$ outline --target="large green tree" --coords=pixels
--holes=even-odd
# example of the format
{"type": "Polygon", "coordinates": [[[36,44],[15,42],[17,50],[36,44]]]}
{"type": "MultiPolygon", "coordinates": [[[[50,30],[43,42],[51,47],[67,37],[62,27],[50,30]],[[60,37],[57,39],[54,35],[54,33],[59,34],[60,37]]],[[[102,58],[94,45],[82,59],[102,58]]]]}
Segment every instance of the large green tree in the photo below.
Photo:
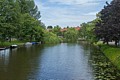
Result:
{"type": "Polygon", "coordinates": [[[35,4],[34,0],[18,0],[19,4],[21,8],[21,12],[22,14],[27,13],[28,13],[33,17],[37,19],[38,19],[42,16],[40,16],[40,11],[38,11],[38,8],[35,4]]]}
{"type": "Polygon", "coordinates": [[[1,13],[0,18],[0,27],[1,25],[0,29],[1,27],[0,31],[1,29],[1,34],[3,38],[4,40],[7,36],[10,40],[12,36],[15,36],[15,32],[14,32],[19,21],[19,16],[20,16],[19,12],[17,8],[18,8],[17,4],[15,4],[14,0],[4,0],[0,2],[1,6],[0,4],[0,15],[1,13]]]}
{"type": "Polygon", "coordinates": [[[24,19],[25,21],[24,21],[24,27],[23,28],[24,35],[23,36],[24,36],[24,38],[26,38],[31,41],[34,40],[38,38],[38,36],[40,36],[40,35],[37,35],[38,33],[41,33],[40,31],[42,31],[42,30],[38,30],[42,28],[37,28],[42,26],[39,25],[39,21],[35,19],[28,14],[26,13],[26,14],[24,14],[24,19]],[[37,36],[36,35],[37,35],[37,36]],[[37,38],[36,37],[37,37],[37,38]]]}
{"type": "Polygon", "coordinates": [[[103,7],[105,8],[100,11],[100,16],[98,17],[102,20],[98,20],[100,21],[96,24],[95,33],[98,38],[103,40],[103,41],[108,43],[110,41],[115,41],[115,45],[117,45],[117,44],[120,39],[120,13],[119,15],[120,11],[120,7],[119,3],[120,5],[120,0],[113,0],[110,4],[106,2],[106,6],[103,7]]]}
{"type": "Polygon", "coordinates": [[[66,32],[63,33],[63,35],[65,39],[65,41],[70,42],[76,42],[78,38],[78,32],[79,31],[75,30],[75,28],[68,28],[66,32]]]}
{"type": "Polygon", "coordinates": [[[52,32],[58,36],[61,36],[62,34],[60,30],[61,30],[61,27],[58,25],[54,26],[54,28],[52,30],[52,32]]]}
{"type": "Polygon", "coordinates": [[[42,27],[44,26],[40,20],[39,21],[40,15],[40,11],[38,11],[38,9],[34,2],[34,0],[1,0],[0,3],[0,39],[3,41],[7,40],[5,39],[11,40],[11,38],[15,38],[19,40],[24,40],[33,41],[31,40],[37,41],[42,39],[38,39],[42,37],[41,35],[42,33],[42,27]]]}
{"type": "MultiPolygon", "coordinates": [[[[79,32],[79,34],[80,38],[87,40],[92,43],[97,41],[98,40],[95,35],[94,32],[95,25],[100,19],[97,17],[96,19],[92,21],[87,23],[83,23],[81,24],[81,28],[79,32]]],[[[97,15],[99,15],[98,13],[97,15]]]]}

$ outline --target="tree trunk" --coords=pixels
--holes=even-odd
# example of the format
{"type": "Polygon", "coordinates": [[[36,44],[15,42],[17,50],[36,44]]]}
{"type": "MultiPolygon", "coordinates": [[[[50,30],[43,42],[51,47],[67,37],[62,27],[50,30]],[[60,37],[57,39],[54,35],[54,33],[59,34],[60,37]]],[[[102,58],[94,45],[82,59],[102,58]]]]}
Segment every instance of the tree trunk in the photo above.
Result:
{"type": "Polygon", "coordinates": [[[107,40],[107,45],[109,45],[109,42],[107,40]]]}
{"type": "Polygon", "coordinates": [[[30,38],[30,43],[32,41],[33,35],[31,35],[30,38]]]}
{"type": "Polygon", "coordinates": [[[117,46],[117,42],[118,43],[116,39],[115,41],[115,46],[117,46]]]}
{"type": "Polygon", "coordinates": [[[9,42],[13,41],[11,39],[11,35],[9,38],[9,42]]]}

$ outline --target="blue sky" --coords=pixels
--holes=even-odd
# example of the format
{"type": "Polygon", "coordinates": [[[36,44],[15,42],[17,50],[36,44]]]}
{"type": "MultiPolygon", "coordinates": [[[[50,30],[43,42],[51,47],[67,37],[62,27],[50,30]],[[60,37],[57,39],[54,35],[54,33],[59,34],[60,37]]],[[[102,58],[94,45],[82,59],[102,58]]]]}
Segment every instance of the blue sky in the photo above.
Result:
{"type": "Polygon", "coordinates": [[[58,25],[62,27],[70,26],[71,27],[79,26],[80,24],[84,22],[88,22],[94,20],[96,17],[96,13],[98,13],[104,6],[106,1],[110,2],[111,1],[113,0],[35,0],[35,2],[41,12],[41,19],[42,21],[46,26],[51,25],[53,26],[58,25]]]}

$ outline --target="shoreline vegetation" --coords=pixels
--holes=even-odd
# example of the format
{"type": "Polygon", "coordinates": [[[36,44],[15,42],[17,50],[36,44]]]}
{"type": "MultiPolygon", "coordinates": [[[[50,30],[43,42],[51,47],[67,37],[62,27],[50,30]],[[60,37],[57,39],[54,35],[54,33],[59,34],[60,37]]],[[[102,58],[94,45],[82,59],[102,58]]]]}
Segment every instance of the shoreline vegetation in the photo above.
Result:
{"type": "Polygon", "coordinates": [[[81,24],[80,37],[84,39],[85,39],[92,44],[94,44],[94,45],[99,47],[100,49],[111,62],[120,70],[120,26],[119,22],[120,20],[120,14],[119,16],[120,10],[119,11],[120,7],[120,4],[119,6],[120,0],[112,0],[110,3],[106,2],[106,4],[102,10],[97,14],[96,15],[97,18],[94,20],[90,22],[84,23],[81,24]],[[111,42],[112,42],[112,44],[108,44],[111,42]],[[114,45],[113,43],[114,41],[114,45]]]}
{"type": "Polygon", "coordinates": [[[8,48],[12,45],[16,45],[21,46],[25,44],[25,42],[16,41],[13,41],[9,42],[0,42],[0,48],[8,48]]]}
{"type": "Polygon", "coordinates": [[[94,46],[98,47],[101,52],[111,61],[114,66],[116,66],[120,71],[120,47],[119,46],[117,47],[114,45],[110,45],[104,44],[102,43],[104,42],[100,41],[96,43],[94,43],[94,46]]]}

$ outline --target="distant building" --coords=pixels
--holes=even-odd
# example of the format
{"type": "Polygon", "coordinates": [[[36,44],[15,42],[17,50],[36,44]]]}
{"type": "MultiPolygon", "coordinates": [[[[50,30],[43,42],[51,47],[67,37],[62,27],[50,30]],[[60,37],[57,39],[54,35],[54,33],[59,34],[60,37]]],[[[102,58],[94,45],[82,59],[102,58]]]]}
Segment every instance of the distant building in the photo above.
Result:
{"type": "Polygon", "coordinates": [[[67,28],[64,28],[59,31],[63,32],[67,31],[67,28]]]}
{"type": "MultiPolygon", "coordinates": [[[[64,28],[59,31],[64,32],[68,30],[68,28],[64,28]]],[[[72,27],[76,29],[75,30],[79,31],[80,29],[80,27],[78,26],[76,27],[72,27]]]]}
{"type": "Polygon", "coordinates": [[[53,30],[51,29],[47,29],[48,32],[51,32],[53,30]]]}
{"type": "Polygon", "coordinates": [[[75,30],[79,31],[80,29],[80,27],[78,26],[74,28],[76,29],[75,30]]]}

